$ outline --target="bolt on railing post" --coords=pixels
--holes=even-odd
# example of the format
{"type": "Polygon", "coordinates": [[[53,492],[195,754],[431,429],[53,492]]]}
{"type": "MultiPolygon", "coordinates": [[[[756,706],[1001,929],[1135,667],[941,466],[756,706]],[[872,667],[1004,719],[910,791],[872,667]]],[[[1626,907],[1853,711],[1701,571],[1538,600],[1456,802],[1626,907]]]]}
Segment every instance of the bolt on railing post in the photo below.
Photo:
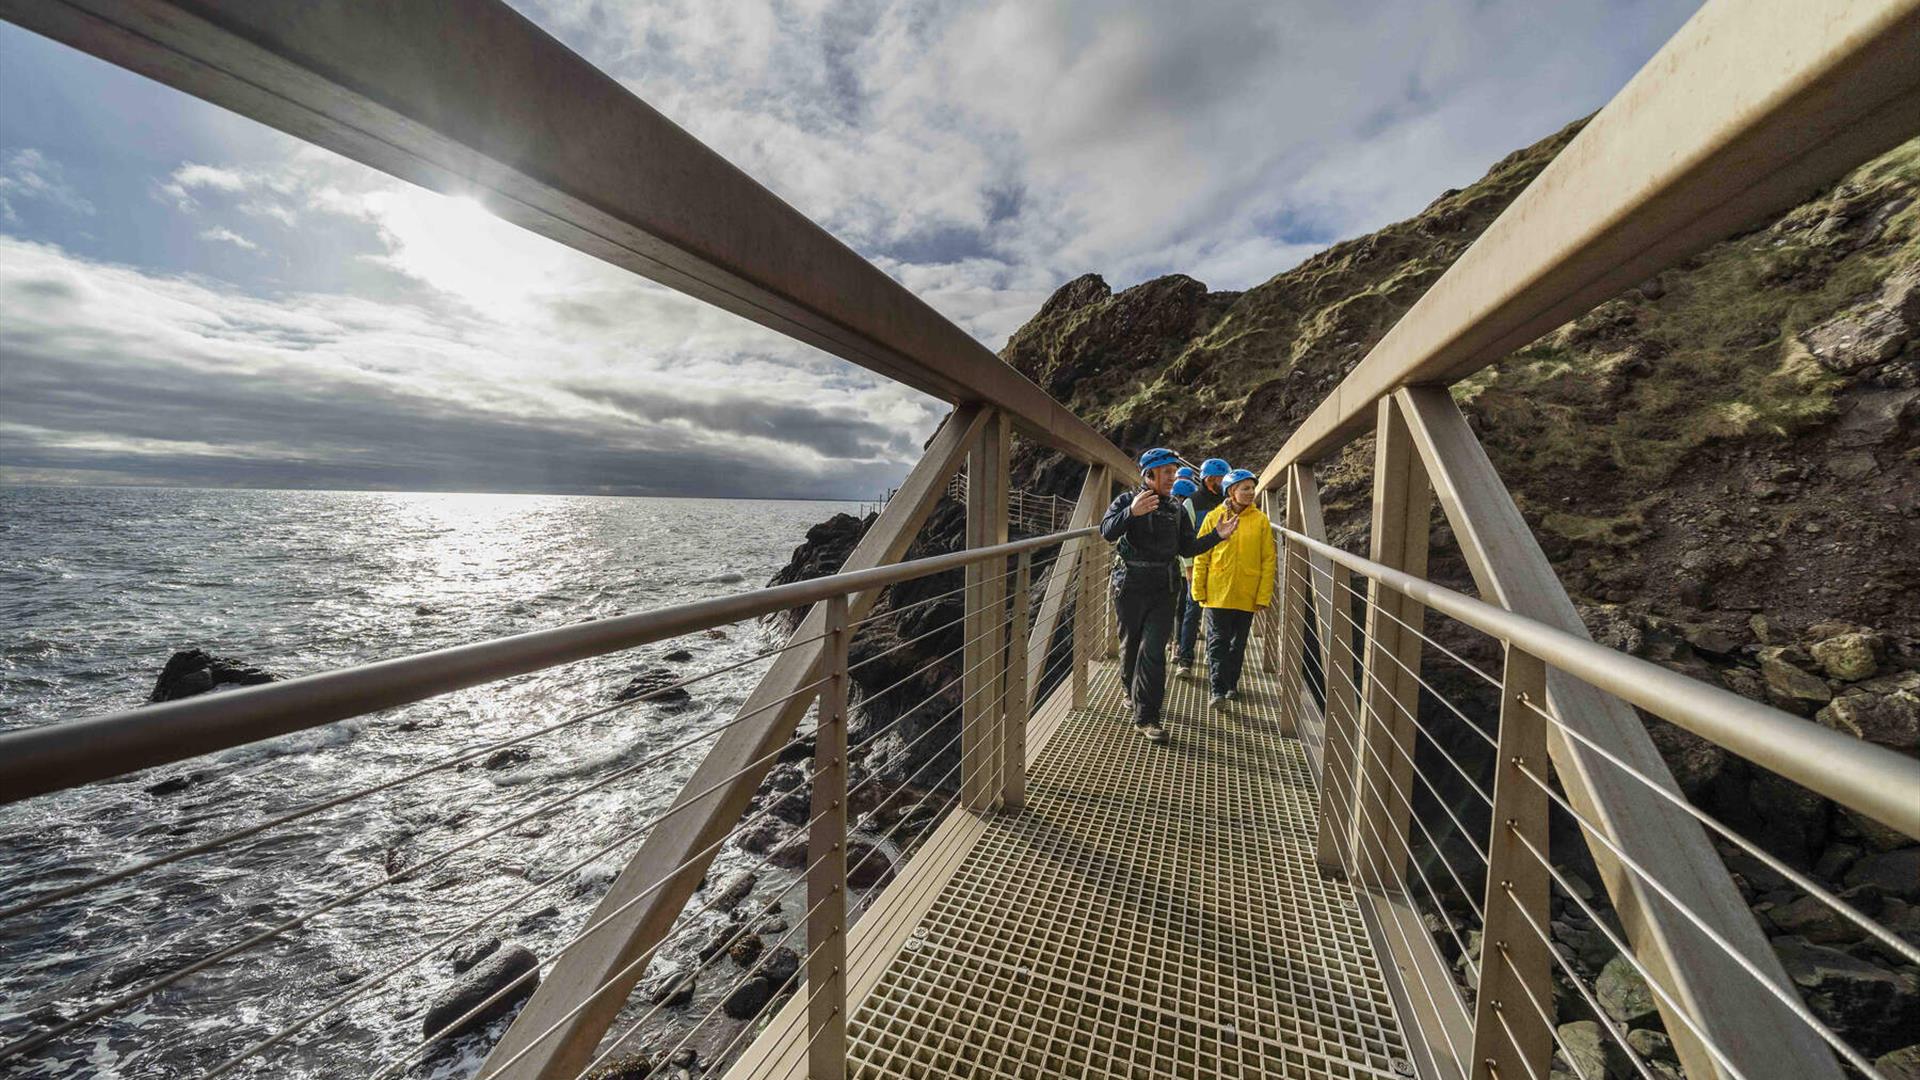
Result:
{"type": "Polygon", "coordinates": [[[827,674],[819,695],[813,763],[807,882],[808,1075],[811,1080],[844,1080],[846,1059],[846,858],[848,779],[848,654],[850,638],[847,597],[839,596],[826,601],[826,647],[822,664],[827,674]]]}
{"type": "Polygon", "coordinates": [[[1078,544],[1075,554],[1076,565],[1072,570],[1077,576],[1071,635],[1071,703],[1074,709],[1086,708],[1088,699],[1088,667],[1093,657],[1093,624],[1097,601],[1094,590],[1093,559],[1094,541],[1087,538],[1078,544]]]}
{"type": "Polygon", "coordinates": [[[1003,691],[1004,704],[1001,724],[1000,783],[999,804],[1005,810],[1017,810],[1024,806],[1026,734],[1031,709],[1027,679],[1030,642],[1029,620],[1031,581],[1031,553],[1023,552],[1017,556],[1013,579],[1013,600],[1007,635],[1008,642],[1003,691]]]}
{"type": "Polygon", "coordinates": [[[1551,1003],[1553,995],[1548,947],[1534,930],[1551,919],[1548,871],[1525,845],[1545,854],[1548,843],[1548,796],[1522,769],[1544,778],[1548,761],[1546,721],[1535,709],[1546,702],[1546,673],[1543,661],[1508,645],[1503,675],[1482,940],[1471,1058],[1473,1080],[1545,1075],[1553,1051],[1551,1030],[1533,1002],[1551,1003]]]}

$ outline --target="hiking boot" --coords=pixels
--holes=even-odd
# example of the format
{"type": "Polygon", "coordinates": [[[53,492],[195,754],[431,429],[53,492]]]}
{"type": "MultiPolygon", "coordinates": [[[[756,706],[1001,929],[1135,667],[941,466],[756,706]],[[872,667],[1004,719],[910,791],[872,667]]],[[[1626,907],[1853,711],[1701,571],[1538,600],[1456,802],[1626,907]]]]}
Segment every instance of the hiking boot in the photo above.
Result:
{"type": "Polygon", "coordinates": [[[1175,665],[1175,674],[1183,677],[1190,674],[1193,663],[1192,657],[1176,658],[1175,665]]]}
{"type": "Polygon", "coordinates": [[[1169,740],[1169,736],[1163,727],[1157,723],[1150,723],[1139,726],[1139,732],[1150,742],[1156,744],[1166,744],[1169,740]]]}
{"type": "Polygon", "coordinates": [[[1229,701],[1237,702],[1241,700],[1240,692],[1236,689],[1227,691],[1224,696],[1229,701]]]}
{"type": "Polygon", "coordinates": [[[1228,696],[1220,694],[1214,694],[1211,699],[1211,707],[1216,711],[1222,712],[1227,711],[1229,700],[1228,696]]]}

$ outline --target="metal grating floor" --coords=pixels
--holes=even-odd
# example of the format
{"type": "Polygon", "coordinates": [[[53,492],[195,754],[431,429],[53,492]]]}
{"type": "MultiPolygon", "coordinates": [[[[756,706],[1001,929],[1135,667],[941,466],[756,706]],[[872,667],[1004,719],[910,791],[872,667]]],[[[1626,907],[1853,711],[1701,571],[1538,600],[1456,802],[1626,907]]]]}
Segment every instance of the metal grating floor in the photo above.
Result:
{"type": "Polygon", "coordinates": [[[1169,679],[1169,747],[1150,747],[1121,719],[1115,665],[1097,665],[1088,709],[1070,713],[1031,768],[1027,811],[988,818],[984,833],[851,1019],[849,1076],[1401,1078],[1410,1070],[1393,1007],[1348,886],[1322,879],[1314,864],[1315,792],[1301,744],[1280,734],[1277,693],[1250,655],[1239,704],[1224,717],[1208,710],[1203,675],[1169,679]]]}

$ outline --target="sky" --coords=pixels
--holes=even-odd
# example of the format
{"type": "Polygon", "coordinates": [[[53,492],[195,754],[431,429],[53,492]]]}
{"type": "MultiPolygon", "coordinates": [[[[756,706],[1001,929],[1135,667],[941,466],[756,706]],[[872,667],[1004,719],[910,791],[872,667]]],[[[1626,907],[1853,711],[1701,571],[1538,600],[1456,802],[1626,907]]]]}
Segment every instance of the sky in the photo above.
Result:
{"type": "MultiPolygon", "coordinates": [[[[0,28],[0,483],[80,483],[820,498],[872,498],[905,475],[946,404],[491,217],[482,204],[418,188],[12,26],[0,28]]],[[[1469,184],[1497,159],[1602,106],[1694,11],[1695,0],[823,0],[526,0],[516,8],[997,350],[1060,283],[1097,271],[1117,289],[1175,271],[1227,290],[1256,285],[1332,243],[1415,213],[1446,188],[1469,184]]]]}

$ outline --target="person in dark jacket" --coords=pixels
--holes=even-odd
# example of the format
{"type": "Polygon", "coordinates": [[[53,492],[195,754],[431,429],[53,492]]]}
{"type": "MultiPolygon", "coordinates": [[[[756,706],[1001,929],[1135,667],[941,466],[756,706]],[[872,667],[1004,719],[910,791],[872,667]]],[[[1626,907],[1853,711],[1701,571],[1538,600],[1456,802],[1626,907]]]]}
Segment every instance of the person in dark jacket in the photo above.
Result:
{"type": "MultiPolygon", "coordinates": [[[[1181,495],[1196,526],[1224,500],[1224,493],[1220,485],[1230,470],[1227,461],[1212,457],[1203,462],[1198,475],[1186,467],[1179,471],[1196,485],[1196,491],[1181,495]]],[[[1178,616],[1178,633],[1175,654],[1176,671],[1183,676],[1189,673],[1195,657],[1202,607],[1184,592],[1178,616]]]]}
{"type": "Polygon", "coordinates": [[[1184,509],[1170,498],[1179,458],[1171,449],[1154,448],[1140,456],[1141,488],[1116,498],[1102,518],[1100,535],[1118,548],[1111,580],[1114,608],[1122,640],[1122,679],[1130,700],[1133,723],[1147,739],[1158,744],[1168,741],[1161,719],[1165,688],[1166,654],[1181,580],[1177,559],[1197,556],[1233,534],[1239,518],[1225,516],[1210,535],[1195,535],[1184,509]]]}

